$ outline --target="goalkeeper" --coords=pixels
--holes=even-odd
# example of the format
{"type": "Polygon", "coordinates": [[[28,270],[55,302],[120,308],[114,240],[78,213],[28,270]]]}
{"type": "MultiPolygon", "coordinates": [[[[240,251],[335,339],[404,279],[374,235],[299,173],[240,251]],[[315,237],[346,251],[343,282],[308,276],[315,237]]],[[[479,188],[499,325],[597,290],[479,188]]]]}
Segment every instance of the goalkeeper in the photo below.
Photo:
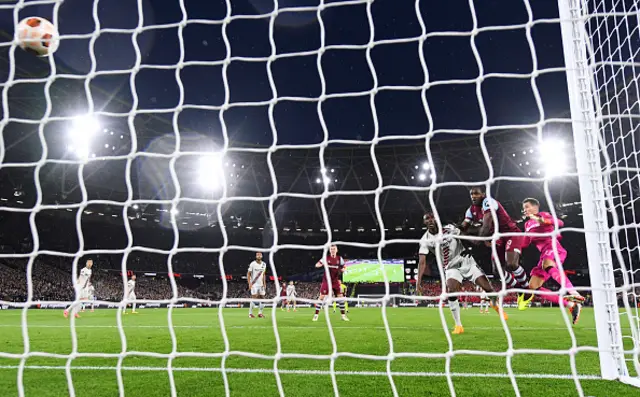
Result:
{"type": "MultiPolygon", "coordinates": [[[[420,241],[418,278],[416,283],[418,293],[422,295],[422,277],[430,274],[430,270],[426,263],[426,255],[433,254],[438,256],[445,270],[446,288],[446,293],[459,293],[462,289],[462,283],[465,279],[471,281],[488,293],[494,293],[493,288],[486,276],[477,264],[469,251],[465,250],[460,240],[454,237],[460,234],[460,230],[454,225],[445,225],[442,230],[443,238],[438,237],[439,228],[433,214],[428,212],[423,217],[427,230],[420,241]]],[[[460,307],[458,296],[448,296],[448,304],[455,322],[454,334],[462,334],[464,330],[461,322],[460,307]]],[[[500,313],[496,297],[491,295],[490,299],[493,309],[500,313]]],[[[502,311],[505,321],[508,315],[502,311]]]]}
{"type": "MultiPolygon", "coordinates": [[[[342,281],[340,281],[340,293],[344,296],[346,296],[347,292],[347,288],[346,284],[342,283],[342,281]]],[[[345,300],[344,305],[345,303],[345,313],[349,313],[348,305],[348,301],[345,300]]],[[[334,301],[333,304],[333,313],[336,313],[337,305],[337,301],[334,301]]]]}

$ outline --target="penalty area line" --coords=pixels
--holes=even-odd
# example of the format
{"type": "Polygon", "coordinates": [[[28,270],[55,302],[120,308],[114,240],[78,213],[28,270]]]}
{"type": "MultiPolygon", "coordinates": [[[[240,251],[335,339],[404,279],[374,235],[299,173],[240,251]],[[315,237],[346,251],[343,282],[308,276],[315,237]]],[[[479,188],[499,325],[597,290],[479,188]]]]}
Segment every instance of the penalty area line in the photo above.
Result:
{"type": "MultiPolygon", "coordinates": [[[[452,373],[448,374],[444,372],[391,372],[391,376],[406,377],[446,377],[448,376],[462,378],[510,378],[509,374],[503,373],[452,373]]],[[[214,372],[237,373],[259,373],[272,374],[276,372],[271,369],[229,368],[224,369],[218,368],[190,367],[173,367],[170,371],[177,372],[214,372]]],[[[513,374],[517,378],[572,380],[576,379],[585,380],[602,380],[601,376],[593,375],[579,375],[575,376],[567,374],[546,374],[524,373],[522,374],[513,374]]],[[[341,376],[388,376],[388,372],[370,371],[334,371],[333,374],[341,376]]],[[[280,369],[276,371],[280,374],[307,375],[331,375],[332,371],[314,370],[294,370],[280,369]]],[[[167,367],[122,366],[120,369],[124,371],[156,371],[167,372],[167,367]]],[[[119,369],[114,366],[80,366],[76,367],[72,366],[70,370],[109,371],[115,371],[119,369]]],[[[25,365],[23,369],[44,370],[66,370],[67,366],[47,366],[25,365]]],[[[19,369],[21,366],[13,365],[0,365],[0,370],[6,370],[19,369]]]]}

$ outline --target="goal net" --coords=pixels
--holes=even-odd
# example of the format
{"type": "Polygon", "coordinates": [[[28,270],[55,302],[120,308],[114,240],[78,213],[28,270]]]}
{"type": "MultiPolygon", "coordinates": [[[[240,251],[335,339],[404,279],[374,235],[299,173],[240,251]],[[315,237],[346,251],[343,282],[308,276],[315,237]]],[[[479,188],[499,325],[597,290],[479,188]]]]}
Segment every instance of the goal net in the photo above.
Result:
{"type": "MultiPolygon", "coordinates": [[[[0,382],[7,395],[177,396],[200,395],[483,395],[632,395],[640,385],[640,160],[640,6],[633,0],[484,1],[370,0],[131,0],[124,2],[76,0],[8,0],[0,4],[4,40],[0,44],[2,106],[0,160],[0,382]],[[495,263],[504,237],[532,237],[532,233],[492,231],[489,237],[458,236],[453,239],[470,245],[474,260],[487,274],[494,292],[484,295],[466,277],[459,292],[451,291],[442,265],[449,249],[442,232],[437,232],[436,260],[420,266],[419,243],[426,231],[422,215],[432,210],[438,226],[462,223],[471,204],[469,189],[485,186],[488,200],[497,199],[523,231],[522,200],[533,196],[558,221],[546,236],[561,236],[569,258],[557,267],[586,299],[580,322],[559,303],[572,291],[550,281],[545,291],[509,287],[510,272],[495,263]],[[61,33],[60,45],[54,55],[38,58],[21,50],[13,28],[29,15],[49,19],[61,33]],[[346,298],[336,297],[329,267],[314,268],[335,243],[344,258],[371,258],[346,298]],[[535,303],[526,310],[517,310],[517,295],[533,293],[535,303]],[[483,306],[488,297],[495,298],[508,320],[483,306]],[[332,284],[326,301],[317,300],[323,284],[332,284]],[[286,291],[291,279],[296,291],[294,307],[286,291]],[[464,325],[464,334],[450,315],[456,309],[464,325]],[[416,287],[419,268],[432,270],[416,287]],[[340,314],[345,300],[351,306],[344,317],[340,314]]],[[[519,253],[527,275],[535,267],[541,254],[531,248],[519,253]]],[[[497,224],[497,209],[489,205],[490,218],[497,224]]],[[[561,256],[554,242],[554,262],[561,256]]]]}

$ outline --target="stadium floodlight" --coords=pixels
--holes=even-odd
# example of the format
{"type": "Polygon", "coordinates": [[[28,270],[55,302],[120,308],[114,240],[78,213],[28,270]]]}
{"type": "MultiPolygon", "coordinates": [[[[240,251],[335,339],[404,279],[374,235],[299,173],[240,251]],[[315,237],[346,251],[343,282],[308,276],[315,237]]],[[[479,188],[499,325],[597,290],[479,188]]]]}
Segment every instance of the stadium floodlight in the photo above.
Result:
{"type": "Polygon", "coordinates": [[[428,170],[430,168],[430,164],[428,162],[424,162],[422,165],[422,169],[424,170],[428,170]]]}
{"type": "Polygon", "coordinates": [[[223,157],[221,153],[217,152],[213,152],[200,158],[200,161],[198,169],[198,181],[202,187],[208,190],[214,190],[222,186],[224,182],[224,178],[223,157]]]}
{"type": "Polygon", "coordinates": [[[566,146],[564,141],[555,139],[552,139],[541,142],[539,150],[541,164],[544,168],[546,178],[551,178],[559,176],[563,174],[567,171],[565,146],[566,146]]]}
{"type": "Polygon", "coordinates": [[[427,177],[426,174],[419,174],[419,177],[418,177],[420,181],[422,181],[426,180],[427,177]]]}
{"type": "Polygon", "coordinates": [[[89,157],[91,143],[95,134],[101,129],[100,124],[97,119],[90,115],[76,117],[72,122],[68,134],[69,143],[67,147],[69,151],[73,153],[77,158],[86,159],[89,157]]]}
{"type": "Polygon", "coordinates": [[[204,188],[209,189],[215,189],[221,186],[224,180],[224,175],[222,163],[222,156],[218,153],[212,153],[200,159],[198,170],[198,177],[200,185],[204,188]]]}
{"type": "Polygon", "coordinates": [[[323,181],[319,178],[316,178],[315,182],[318,184],[319,184],[323,181]]]}

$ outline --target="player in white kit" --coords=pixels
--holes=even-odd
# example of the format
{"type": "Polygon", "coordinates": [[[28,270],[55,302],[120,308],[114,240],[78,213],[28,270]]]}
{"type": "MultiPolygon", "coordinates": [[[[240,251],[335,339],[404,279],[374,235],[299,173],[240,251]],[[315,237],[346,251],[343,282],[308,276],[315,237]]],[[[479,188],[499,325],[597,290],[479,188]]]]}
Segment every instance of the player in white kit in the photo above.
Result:
{"type": "Polygon", "coordinates": [[[287,287],[286,289],[287,301],[287,312],[289,312],[292,304],[293,302],[293,312],[297,311],[296,294],[296,289],[294,284],[292,280],[287,287]]]}
{"type": "MultiPolygon", "coordinates": [[[[252,299],[264,299],[266,292],[266,264],[262,259],[262,253],[257,251],[255,259],[249,266],[247,275],[248,285],[252,299]]],[[[254,301],[250,301],[249,318],[255,318],[253,311],[256,305],[254,301]]],[[[264,318],[263,311],[264,305],[261,301],[259,304],[259,309],[258,318],[264,318]]]]}
{"type": "MultiPolygon", "coordinates": [[[[131,302],[132,308],[131,314],[137,314],[136,307],[136,301],[135,303],[136,297],[135,291],[136,281],[136,275],[132,275],[130,280],[127,282],[125,294],[125,298],[128,300],[133,300],[132,304],[131,302]]],[[[123,308],[123,314],[126,314],[126,304],[123,308]]]]}
{"type": "MultiPolygon", "coordinates": [[[[446,292],[451,293],[457,293],[462,291],[462,284],[463,280],[469,280],[489,293],[494,293],[493,287],[470,253],[466,252],[461,240],[454,238],[462,232],[454,225],[443,225],[442,237],[437,237],[439,229],[433,213],[427,213],[423,217],[427,230],[420,241],[419,256],[419,271],[416,285],[420,293],[422,288],[421,283],[424,275],[430,275],[430,270],[426,263],[426,257],[430,254],[436,255],[439,259],[438,263],[444,267],[446,284],[446,292]]],[[[460,334],[464,332],[460,318],[460,304],[457,296],[448,296],[448,304],[455,322],[454,334],[460,334]]],[[[492,305],[496,311],[500,312],[497,305],[496,296],[491,296],[492,305]]],[[[506,314],[502,311],[505,321],[507,318],[506,314]]]]}
{"type": "Polygon", "coordinates": [[[490,301],[488,297],[486,292],[480,287],[477,287],[476,290],[481,293],[480,298],[480,313],[483,314],[487,314],[489,313],[490,301]]]}
{"type": "Polygon", "coordinates": [[[95,298],[95,289],[92,283],[90,282],[87,288],[88,302],[83,302],[82,305],[81,312],[85,312],[86,305],[90,302],[91,308],[91,312],[94,312],[95,298]]]}
{"type": "Polygon", "coordinates": [[[88,286],[90,285],[90,280],[92,272],[91,267],[92,269],[93,261],[90,259],[88,259],[84,268],[80,270],[80,275],[78,276],[77,281],[74,287],[76,295],[80,302],[74,302],[68,307],[64,310],[63,314],[66,319],[70,311],[77,318],[79,318],[78,310],[83,302],[88,300],[89,294],[88,286]]]}

